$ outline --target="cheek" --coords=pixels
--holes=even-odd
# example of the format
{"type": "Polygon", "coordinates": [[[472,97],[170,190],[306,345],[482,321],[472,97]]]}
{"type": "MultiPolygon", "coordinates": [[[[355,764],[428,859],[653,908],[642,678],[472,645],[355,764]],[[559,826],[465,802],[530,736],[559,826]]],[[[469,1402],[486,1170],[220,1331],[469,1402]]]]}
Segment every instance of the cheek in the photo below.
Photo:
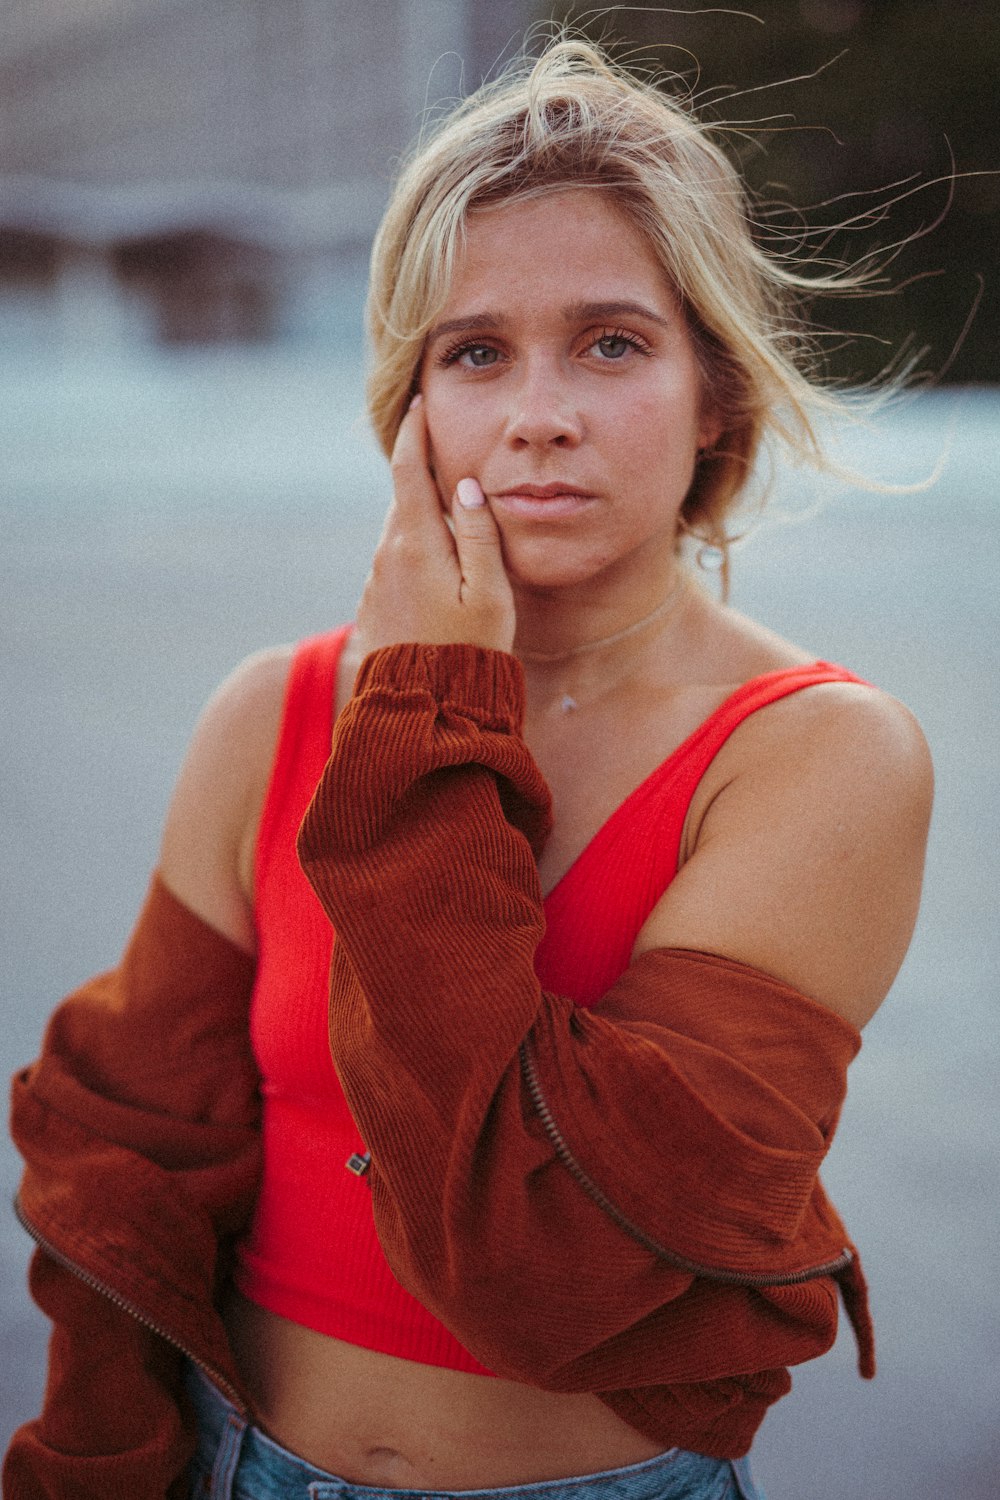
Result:
{"type": "Polygon", "coordinates": [[[665,405],[661,398],[632,401],[620,414],[611,431],[616,457],[629,471],[644,474],[655,483],[661,483],[668,475],[687,469],[696,447],[695,421],[693,415],[673,404],[665,405]]]}
{"type": "Polygon", "coordinates": [[[472,412],[462,403],[451,398],[446,399],[432,391],[425,391],[425,406],[431,461],[439,486],[452,491],[459,478],[469,476],[478,477],[482,455],[479,427],[472,412]]]}
{"type": "Polygon", "coordinates": [[[454,445],[453,423],[449,419],[448,409],[445,404],[435,399],[434,394],[424,387],[425,416],[427,425],[428,451],[432,467],[437,475],[449,467],[449,461],[454,445]]]}
{"type": "Polygon", "coordinates": [[[630,401],[627,411],[621,414],[620,441],[637,454],[641,452],[650,465],[659,468],[685,468],[703,439],[702,432],[705,425],[700,412],[700,394],[691,381],[679,378],[630,401]]]}

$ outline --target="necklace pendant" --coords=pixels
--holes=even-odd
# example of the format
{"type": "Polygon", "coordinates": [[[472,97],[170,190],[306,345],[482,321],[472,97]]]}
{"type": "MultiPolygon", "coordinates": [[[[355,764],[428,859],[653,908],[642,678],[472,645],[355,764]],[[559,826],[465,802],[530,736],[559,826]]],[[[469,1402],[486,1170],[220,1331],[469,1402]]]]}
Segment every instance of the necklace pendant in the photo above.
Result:
{"type": "Polygon", "coordinates": [[[561,702],[561,708],[564,713],[568,713],[577,709],[578,705],[575,699],[567,693],[563,695],[561,702]]]}

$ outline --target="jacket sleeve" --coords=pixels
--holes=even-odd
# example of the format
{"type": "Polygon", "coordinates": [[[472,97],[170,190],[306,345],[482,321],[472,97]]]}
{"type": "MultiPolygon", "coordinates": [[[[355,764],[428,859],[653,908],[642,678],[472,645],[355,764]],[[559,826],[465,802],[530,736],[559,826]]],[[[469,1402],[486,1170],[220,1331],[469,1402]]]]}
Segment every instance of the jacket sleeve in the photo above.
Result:
{"type": "Polygon", "coordinates": [[[534,856],[549,826],[549,792],[520,735],[524,683],[515,658],[470,647],[405,645],[369,656],[335,733],[333,752],[299,834],[300,861],[337,931],[330,985],[330,1044],[341,1082],[371,1154],[371,1189],[379,1237],[396,1275],[496,1374],[565,1389],[612,1388],[620,1339],[691,1288],[696,1276],[751,1285],[824,1273],[810,1258],[829,1254],[829,1221],[807,1211],[844,1092],[846,1068],[859,1043],[858,1033],[826,1008],[756,970],[709,955],[661,949],[638,959],[592,1011],[541,989],[533,967],[544,915],[534,856]]]}
{"type": "Polygon", "coordinates": [[[179,1391],[181,1347],[198,1353],[237,1394],[240,1387],[212,1296],[227,1266],[227,1246],[246,1221],[255,1197],[259,1171],[258,1088],[247,1026],[254,962],[189,911],[156,875],[119,967],[88,982],[63,1002],[49,1022],[40,1058],[12,1080],[12,1135],[27,1163],[16,1203],[20,1218],[39,1244],[32,1261],[31,1293],[53,1323],[44,1411],[15,1434],[4,1463],[5,1500],[78,1500],[85,1496],[157,1500],[176,1493],[194,1441],[179,1391]]]}

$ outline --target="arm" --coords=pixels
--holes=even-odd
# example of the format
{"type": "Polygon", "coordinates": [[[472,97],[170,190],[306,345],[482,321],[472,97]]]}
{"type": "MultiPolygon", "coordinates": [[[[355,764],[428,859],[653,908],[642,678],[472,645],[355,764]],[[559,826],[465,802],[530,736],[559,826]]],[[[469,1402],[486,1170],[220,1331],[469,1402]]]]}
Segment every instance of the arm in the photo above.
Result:
{"type": "Polygon", "coordinates": [[[276,729],[286,656],[276,654],[247,664],[218,692],[200,722],[167,818],[161,864],[120,964],[68,996],[50,1021],[40,1058],[13,1080],[12,1131],[26,1161],[18,1211],[40,1244],[32,1263],[31,1293],[53,1324],[45,1405],[39,1418],[16,1433],[5,1462],[5,1493],[23,1500],[42,1497],[125,1494],[161,1500],[186,1463],[191,1443],[179,1399],[180,1352],[141,1320],[148,1319],[215,1369],[238,1393],[238,1379],[211,1299],[227,1265],[227,1243],[243,1226],[255,1200],[259,1163],[257,1076],[249,1045],[246,1013],[253,979],[252,930],[237,853],[251,842],[243,833],[276,729]]]}
{"type": "Polygon", "coordinates": [[[592,1013],[539,989],[532,963],[543,917],[530,844],[544,834],[548,794],[519,735],[520,671],[512,657],[468,648],[397,646],[368,658],[336,731],[333,754],[299,838],[302,862],[338,933],[331,979],[330,1043],[346,1093],[373,1155],[373,1203],[382,1243],[397,1275],[497,1373],[577,1389],[604,1376],[619,1339],[689,1289],[696,1274],[738,1284],[779,1283],[822,1268],[840,1226],[817,1188],[816,1175],[838,1114],[858,1032],[834,1011],[744,962],[677,950],[647,950],[592,1013]],[[533,1062],[548,1106],[575,1160],[639,1234],[624,1232],[566,1170],[524,1075],[524,1052],[533,1062]]]}
{"type": "MultiPolygon", "coordinates": [[[[403,421],[394,456],[395,495],[359,614],[359,636],[369,653],[301,836],[300,857],[338,932],[331,978],[331,1048],[349,1099],[373,1153],[372,1190],[378,1229],[396,1274],[496,1372],[568,1390],[612,1388],[623,1341],[650,1381],[707,1379],[722,1335],[725,1368],[759,1369],[819,1354],[829,1341],[830,1307],[811,1325],[795,1286],[823,1269],[836,1270],[861,1342],[863,1373],[874,1371],[863,1281],[841,1225],[815,1178],[836,1118],[858,1032],[848,1019],[782,981],[780,942],[772,971],[756,956],[671,949],[648,928],[649,945],[598,1008],[588,1013],[538,989],[532,961],[543,917],[532,849],[547,827],[548,795],[520,736],[521,670],[509,656],[514,610],[489,509],[453,505],[450,537],[429,467],[419,404],[403,421]],[[579,1173],[572,1177],[545,1113],[568,1135],[579,1173]],[[544,1112],[534,1092],[526,1062],[544,1086],[544,1112]],[[377,650],[405,640],[441,645],[377,650]],[[670,1310],[683,1302],[694,1314],[674,1320],[670,1310]],[[715,1296],[708,1275],[734,1292],[715,1296]]],[[[723,870],[708,880],[708,902],[718,911],[726,899],[723,870]]],[[[796,841],[775,843],[772,871],[782,870],[796,841]]],[[[863,808],[848,773],[840,802],[863,808]]],[[[818,922],[830,921],[829,891],[818,890],[818,922]]]]}
{"type": "Polygon", "coordinates": [[[38,1244],[31,1271],[31,1294],[53,1324],[44,1410],[15,1434],[5,1461],[5,1493],[23,1500],[45,1497],[123,1494],[161,1500],[192,1451],[179,1404],[180,1347],[200,1355],[230,1386],[238,1384],[212,1298],[226,1265],[226,1243],[242,1226],[253,1203],[259,1166],[256,1078],[246,1036],[246,1008],[252,983],[253,961],[178,902],[157,875],[119,967],[84,984],[53,1014],[38,1061],[13,1078],[11,1133],[26,1162],[18,1197],[18,1214],[38,1244]]]}
{"type": "Polygon", "coordinates": [[[705,949],[758,967],[821,1001],[855,1026],[863,1027],[884,999],[908,948],[918,909],[933,786],[930,757],[920,729],[904,707],[886,695],[860,685],[840,684],[807,689],[751,717],[717,756],[699,791],[690,821],[688,858],[642,929],[634,952],[660,947],[705,949]]]}

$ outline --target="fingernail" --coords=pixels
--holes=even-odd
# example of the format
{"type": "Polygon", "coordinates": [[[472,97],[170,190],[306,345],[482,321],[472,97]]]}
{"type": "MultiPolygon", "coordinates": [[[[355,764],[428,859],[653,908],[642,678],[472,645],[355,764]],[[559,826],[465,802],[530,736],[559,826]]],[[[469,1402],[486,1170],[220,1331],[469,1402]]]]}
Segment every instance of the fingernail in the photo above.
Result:
{"type": "Polygon", "coordinates": [[[411,411],[415,409],[422,401],[422,394],[418,392],[412,398],[409,404],[408,410],[411,411]]]}
{"type": "Polygon", "coordinates": [[[485,503],[485,497],[479,483],[473,478],[464,478],[457,482],[456,496],[459,503],[466,509],[482,507],[485,503]]]}

